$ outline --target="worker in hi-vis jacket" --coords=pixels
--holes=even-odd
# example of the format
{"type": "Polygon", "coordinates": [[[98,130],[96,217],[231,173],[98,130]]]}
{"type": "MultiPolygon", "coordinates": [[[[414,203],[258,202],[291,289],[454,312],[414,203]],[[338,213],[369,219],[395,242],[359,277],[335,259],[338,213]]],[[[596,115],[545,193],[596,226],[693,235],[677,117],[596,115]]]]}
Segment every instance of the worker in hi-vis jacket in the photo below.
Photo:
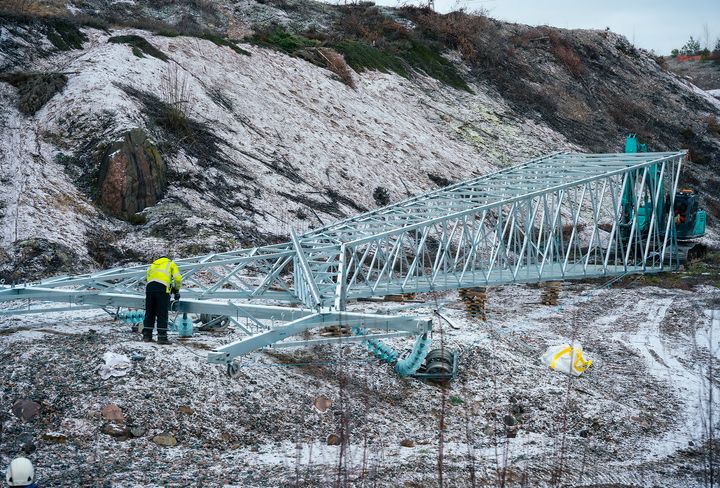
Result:
{"type": "Polygon", "coordinates": [[[146,276],[147,282],[146,291],[145,315],[142,332],[144,342],[152,342],[153,329],[157,318],[157,340],[159,344],[168,344],[167,332],[168,320],[168,313],[170,305],[170,294],[172,290],[176,302],[180,297],[180,289],[182,281],[182,277],[176,264],[166,255],[156,260],[149,266],[146,276]]]}

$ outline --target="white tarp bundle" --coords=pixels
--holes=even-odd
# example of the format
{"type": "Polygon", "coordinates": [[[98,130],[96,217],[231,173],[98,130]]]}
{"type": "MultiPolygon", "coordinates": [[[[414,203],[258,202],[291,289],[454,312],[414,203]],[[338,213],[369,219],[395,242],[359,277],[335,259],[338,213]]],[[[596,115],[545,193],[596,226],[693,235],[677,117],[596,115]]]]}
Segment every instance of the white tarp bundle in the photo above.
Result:
{"type": "Polygon", "coordinates": [[[107,379],[112,376],[118,377],[126,375],[129,371],[131,367],[130,359],[125,355],[111,352],[107,352],[102,356],[105,363],[98,368],[98,372],[102,379],[107,379]]]}
{"type": "Polygon", "coordinates": [[[552,369],[558,371],[579,376],[591,366],[592,360],[583,356],[582,346],[575,342],[573,345],[565,344],[550,346],[541,357],[541,361],[552,369]]]}

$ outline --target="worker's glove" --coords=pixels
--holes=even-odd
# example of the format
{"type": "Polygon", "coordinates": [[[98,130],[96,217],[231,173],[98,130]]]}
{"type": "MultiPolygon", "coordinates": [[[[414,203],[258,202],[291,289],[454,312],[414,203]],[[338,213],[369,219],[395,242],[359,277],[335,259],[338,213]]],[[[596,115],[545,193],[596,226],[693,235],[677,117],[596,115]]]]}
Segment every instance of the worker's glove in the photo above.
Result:
{"type": "Polygon", "coordinates": [[[173,297],[175,301],[179,301],[180,299],[180,293],[178,292],[174,292],[173,297]]]}

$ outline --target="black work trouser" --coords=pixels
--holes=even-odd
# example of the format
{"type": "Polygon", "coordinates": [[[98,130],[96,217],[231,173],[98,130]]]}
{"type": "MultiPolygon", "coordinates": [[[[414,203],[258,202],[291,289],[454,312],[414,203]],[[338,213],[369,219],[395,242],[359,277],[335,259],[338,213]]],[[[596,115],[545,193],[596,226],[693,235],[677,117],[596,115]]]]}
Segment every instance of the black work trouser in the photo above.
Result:
{"type": "Polygon", "coordinates": [[[168,313],[170,302],[170,295],[166,290],[166,286],[160,283],[152,282],[146,286],[146,292],[145,315],[143,327],[143,336],[148,338],[152,337],[154,327],[157,319],[157,333],[158,337],[167,337],[168,313]]]}

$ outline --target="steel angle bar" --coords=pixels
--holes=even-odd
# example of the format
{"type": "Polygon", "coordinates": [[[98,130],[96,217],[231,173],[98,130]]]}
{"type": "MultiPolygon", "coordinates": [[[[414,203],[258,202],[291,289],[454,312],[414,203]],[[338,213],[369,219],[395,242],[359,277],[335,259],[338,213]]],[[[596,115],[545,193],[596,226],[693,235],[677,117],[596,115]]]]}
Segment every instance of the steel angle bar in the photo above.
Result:
{"type": "Polygon", "coordinates": [[[468,187],[480,182],[489,178],[500,176],[550,159],[561,153],[557,152],[548,155],[542,156],[520,164],[485,174],[471,180],[457,183],[431,192],[422,194],[394,204],[386,206],[358,216],[350,217],[316,230],[314,230],[302,235],[301,237],[309,237],[318,234],[327,234],[332,231],[355,226],[349,224],[356,224],[369,219],[384,215],[391,212],[396,209],[404,209],[406,207],[411,207],[418,203],[433,199],[437,195],[451,191],[458,188],[468,187]]]}
{"type": "MultiPolygon", "coordinates": [[[[244,333],[248,335],[252,335],[252,331],[246,327],[242,324],[241,324],[239,320],[233,317],[228,317],[228,320],[232,323],[244,333]]],[[[264,325],[256,320],[258,319],[253,319],[253,322],[257,325],[262,326],[264,325]]]]}
{"type": "Polygon", "coordinates": [[[496,207],[501,204],[506,204],[525,199],[549,194],[561,190],[611,176],[624,173],[631,169],[640,168],[644,168],[652,164],[675,158],[681,158],[685,156],[685,150],[677,153],[670,153],[670,156],[664,157],[657,160],[644,161],[630,168],[623,168],[610,171],[606,173],[592,174],[578,180],[569,180],[561,184],[557,184],[550,187],[529,190],[526,194],[514,196],[503,200],[486,203],[470,209],[437,217],[418,223],[401,227],[388,226],[391,228],[383,232],[357,239],[348,242],[349,245],[357,245],[375,239],[391,236],[400,232],[404,232],[425,226],[441,222],[448,219],[452,219],[461,217],[467,214],[475,213],[486,208],[496,207]]]}
{"type": "Polygon", "coordinates": [[[208,362],[217,364],[228,363],[235,357],[247,354],[253,351],[266,347],[287,337],[293,336],[315,326],[320,322],[320,314],[313,314],[305,317],[299,318],[287,324],[220,347],[208,353],[208,362]]]}
{"type": "Polygon", "coordinates": [[[330,312],[328,313],[315,313],[294,320],[289,323],[217,348],[208,354],[208,362],[218,364],[229,363],[234,358],[277,343],[285,339],[299,334],[309,329],[324,326],[345,326],[362,325],[366,328],[403,332],[410,334],[421,334],[432,330],[432,320],[403,316],[390,316],[386,315],[340,312],[330,312]]]}
{"type": "Polygon", "coordinates": [[[377,334],[369,334],[361,336],[354,336],[356,335],[318,339],[310,339],[302,341],[290,341],[280,342],[272,344],[267,347],[274,349],[296,347],[305,347],[317,345],[334,344],[341,345],[346,343],[363,342],[370,340],[386,339],[411,336],[415,333],[404,331],[400,331],[396,332],[377,334]]]}
{"type": "MultiPolygon", "coordinates": [[[[0,309],[0,316],[9,316],[34,314],[43,313],[49,313],[73,311],[88,310],[97,309],[95,310],[100,310],[99,306],[91,305],[80,305],[61,307],[52,306],[46,303],[41,302],[36,304],[34,309],[30,307],[26,308],[0,309]]],[[[57,303],[53,303],[55,306],[57,303]]]]}
{"type": "Polygon", "coordinates": [[[300,295],[299,296],[307,305],[318,308],[322,306],[322,299],[310,267],[300,241],[295,233],[292,228],[290,231],[292,241],[295,251],[295,258],[298,262],[303,273],[299,273],[296,269],[295,273],[296,283],[302,280],[306,286],[307,285],[311,295],[312,302],[307,301],[304,296],[300,295]]]}

